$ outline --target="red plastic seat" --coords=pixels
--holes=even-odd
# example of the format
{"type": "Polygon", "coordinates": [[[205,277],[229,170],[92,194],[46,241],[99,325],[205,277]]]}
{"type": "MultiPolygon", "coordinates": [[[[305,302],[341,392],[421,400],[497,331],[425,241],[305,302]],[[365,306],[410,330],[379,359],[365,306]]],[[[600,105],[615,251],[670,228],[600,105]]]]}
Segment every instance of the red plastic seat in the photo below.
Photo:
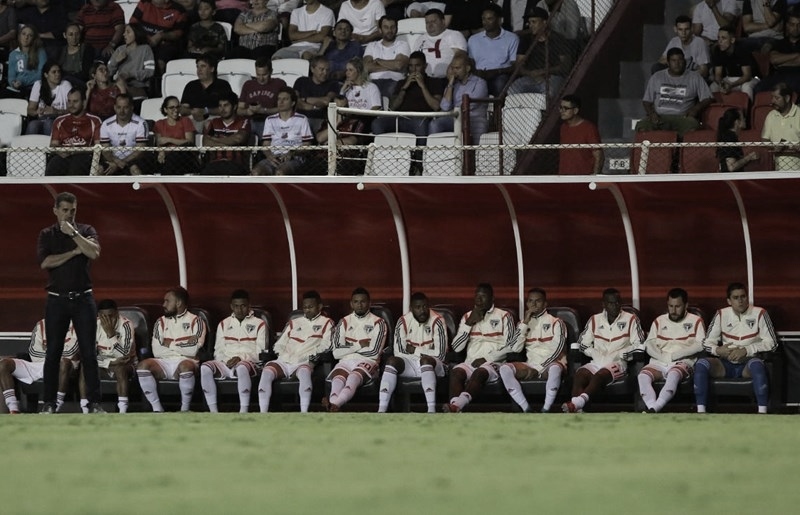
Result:
{"type": "MultiPolygon", "coordinates": [[[[716,146],[705,146],[703,147],[682,147],[681,152],[681,171],[685,173],[713,173],[719,171],[719,162],[716,156],[716,146]]],[[[684,143],[712,143],[716,142],[716,131],[708,130],[699,130],[686,133],[683,139],[684,143]]]]}
{"type": "MultiPolygon", "coordinates": [[[[744,171],[769,171],[774,170],[773,154],[770,146],[744,146],[743,151],[745,155],[755,151],[759,157],[757,161],[749,163],[745,166],[744,171]]],[[[743,142],[759,142],[763,141],[761,137],[761,130],[748,130],[739,132],[739,140],[743,142]]]]}
{"type": "MultiPolygon", "coordinates": [[[[660,173],[671,173],[674,148],[664,147],[659,148],[650,148],[645,169],[645,173],[649,174],[660,173]]],[[[635,133],[635,142],[640,143],[646,140],[652,143],[677,143],[678,135],[676,131],[643,131],[635,133]]],[[[641,149],[635,148],[632,153],[631,170],[632,174],[638,174],[641,160],[641,149]]]]}
{"type": "Polygon", "coordinates": [[[718,127],[720,119],[727,110],[733,108],[738,108],[738,106],[721,104],[712,104],[704,110],[701,117],[703,128],[716,131],[718,127]]]}

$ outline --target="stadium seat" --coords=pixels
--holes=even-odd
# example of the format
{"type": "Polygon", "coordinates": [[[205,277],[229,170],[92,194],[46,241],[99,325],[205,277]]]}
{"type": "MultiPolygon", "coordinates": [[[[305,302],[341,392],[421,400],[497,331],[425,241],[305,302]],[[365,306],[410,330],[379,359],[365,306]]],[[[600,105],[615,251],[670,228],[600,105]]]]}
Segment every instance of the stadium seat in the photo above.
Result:
{"type": "Polygon", "coordinates": [[[233,25],[230,23],[222,21],[216,21],[216,23],[220,25],[224,29],[227,40],[229,42],[231,41],[233,25]]]}
{"type": "Polygon", "coordinates": [[[127,24],[130,20],[137,6],[138,2],[134,0],[120,0],[116,2],[119,4],[123,11],[125,23],[127,24]]]}
{"type": "Polygon", "coordinates": [[[19,114],[13,113],[0,112],[0,147],[6,147],[11,145],[13,139],[21,135],[23,118],[19,114]]]}
{"type": "Polygon", "coordinates": [[[766,117],[773,108],[769,105],[760,105],[758,106],[754,106],[751,113],[750,129],[756,131],[760,134],[763,129],[766,117]]]}
{"type": "Polygon", "coordinates": [[[732,91],[728,93],[722,93],[720,92],[714,93],[715,103],[739,108],[744,114],[746,119],[749,112],[750,98],[747,94],[741,91],[732,91]]]}
{"type": "Polygon", "coordinates": [[[273,67],[272,77],[282,79],[289,87],[293,87],[294,84],[299,77],[305,77],[309,75],[309,61],[302,59],[281,59],[272,61],[273,67]]]}
{"type": "MultiPolygon", "coordinates": [[[[745,155],[755,151],[759,155],[759,160],[746,164],[744,171],[752,172],[753,171],[773,171],[774,167],[772,147],[767,145],[763,146],[744,146],[743,151],[745,155]]],[[[739,132],[739,140],[743,142],[762,142],[761,134],[761,130],[748,130],[739,132]]]]}
{"type": "Polygon", "coordinates": [[[757,76],[763,80],[765,77],[769,76],[771,70],[771,66],[770,57],[768,53],[763,53],[760,51],[755,51],[751,53],[756,66],[753,74],[757,76]]]}
{"type": "Polygon", "coordinates": [[[431,147],[451,147],[458,144],[460,134],[452,132],[443,132],[428,135],[426,148],[423,152],[423,175],[430,176],[460,176],[462,173],[462,151],[456,148],[450,149],[445,148],[437,149],[431,149],[431,147]]]}
{"type": "Polygon", "coordinates": [[[542,112],[547,104],[544,94],[532,93],[523,93],[508,96],[502,111],[503,140],[505,144],[514,144],[521,145],[530,143],[542,119],[542,112]]]}
{"type": "Polygon", "coordinates": [[[400,38],[405,39],[409,46],[411,52],[418,50],[417,44],[419,40],[426,33],[425,18],[406,18],[398,21],[397,24],[397,37],[400,38]]]}
{"type": "MultiPolygon", "coordinates": [[[[516,150],[500,150],[481,148],[476,151],[476,162],[475,175],[510,175],[513,171],[516,164],[516,150]],[[500,161],[501,151],[503,156],[502,171],[500,161]]],[[[495,145],[499,144],[499,132],[488,132],[481,135],[479,143],[481,147],[495,145]]]]}
{"type": "Polygon", "coordinates": [[[255,64],[255,59],[250,59],[237,58],[233,59],[226,59],[219,62],[217,66],[217,75],[226,74],[245,74],[252,78],[256,75],[255,64]]]}
{"type": "Polygon", "coordinates": [[[712,104],[705,109],[702,114],[702,125],[704,129],[708,129],[714,131],[716,131],[718,127],[720,119],[727,110],[732,108],[736,108],[738,106],[716,104],[712,104]]]}
{"type": "Polygon", "coordinates": [[[171,95],[181,99],[183,94],[184,89],[188,83],[198,78],[196,74],[179,72],[180,73],[165,73],[162,78],[162,82],[161,89],[163,98],[171,95]]]}
{"type": "MultiPolygon", "coordinates": [[[[7,176],[12,177],[40,177],[44,176],[47,163],[47,151],[18,152],[12,151],[7,153],[7,176]]],[[[20,135],[11,139],[11,149],[30,148],[40,148],[49,150],[50,144],[50,136],[44,135],[20,135]]]]}
{"type": "Polygon", "coordinates": [[[416,145],[416,134],[397,132],[375,135],[374,142],[369,144],[364,175],[404,176],[409,174],[411,162],[411,149],[397,149],[392,147],[401,146],[412,147],[416,145]]]}
{"type": "MultiPolygon", "coordinates": [[[[713,173],[719,171],[719,161],[716,155],[716,145],[712,146],[694,147],[682,147],[680,160],[681,166],[681,171],[685,173],[713,173]]],[[[684,135],[684,143],[716,143],[717,139],[715,131],[709,130],[698,130],[689,132],[684,135]]]]}
{"type": "MultiPolygon", "coordinates": [[[[632,150],[631,173],[635,174],[642,173],[652,174],[655,173],[670,173],[672,168],[672,163],[674,148],[663,147],[661,148],[650,148],[648,152],[648,157],[645,164],[642,161],[642,151],[639,147],[632,150]]],[[[635,133],[635,143],[641,143],[648,140],[652,143],[676,143],[678,137],[676,131],[641,131],[635,133]]]]}
{"type": "Polygon", "coordinates": [[[14,113],[19,115],[25,119],[27,116],[27,111],[28,101],[24,99],[12,98],[0,99],[0,113],[14,113]]]}
{"type": "Polygon", "coordinates": [[[772,101],[772,91],[760,91],[762,92],[755,93],[754,97],[753,106],[754,107],[765,105],[769,106],[772,101]]]}
{"type": "Polygon", "coordinates": [[[166,62],[166,66],[165,73],[168,74],[181,73],[192,74],[196,74],[196,59],[192,58],[184,58],[182,59],[173,59],[166,62]]]}
{"type": "Polygon", "coordinates": [[[228,82],[233,92],[238,96],[240,96],[244,85],[247,81],[251,79],[250,75],[246,73],[224,73],[218,75],[218,78],[227,82],[228,82]]]}
{"type": "Polygon", "coordinates": [[[163,104],[164,98],[150,98],[143,100],[140,109],[140,116],[146,120],[154,122],[165,118],[165,116],[161,111],[161,105],[163,104]]]}

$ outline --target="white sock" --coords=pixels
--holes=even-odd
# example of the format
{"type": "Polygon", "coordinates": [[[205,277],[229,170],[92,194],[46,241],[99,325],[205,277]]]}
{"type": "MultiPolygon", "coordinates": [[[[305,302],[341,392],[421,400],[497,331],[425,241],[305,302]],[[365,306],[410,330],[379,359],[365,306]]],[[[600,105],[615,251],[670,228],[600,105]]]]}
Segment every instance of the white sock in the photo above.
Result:
{"type": "Polygon", "coordinates": [[[706,413],[706,406],[704,405],[697,405],[697,413],[706,413]]]}
{"type": "Polygon", "coordinates": [[[128,405],[129,405],[128,398],[129,397],[119,396],[117,405],[120,414],[124,414],[127,413],[128,405]]]}
{"type": "Polygon", "coordinates": [[[656,394],[652,384],[653,378],[649,374],[642,372],[637,377],[639,386],[640,396],[648,409],[654,408],[656,401],[656,394]]]}
{"type": "Polygon", "coordinates": [[[141,389],[146,398],[151,405],[153,412],[163,412],[164,410],[159,398],[156,381],[152,374],[149,370],[138,370],[137,374],[141,389]]]}
{"type": "Polygon", "coordinates": [[[584,393],[580,395],[580,396],[572,398],[572,401],[578,411],[584,408],[589,399],[589,395],[585,393],[584,393]]]}
{"type": "Polygon", "coordinates": [[[344,387],[339,394],[335,404],[340,407],[350,401],[354,396],[358,388],[362,385],[363,381],[362,376],[358,373],[354,372],[349,374],[344,387]]]}
{"type": "MultiPolygon", "coordinates": [[[[214,377],[214,369],[210,366],[202,365],[200,370],[201,386],[210,412],[214,413],[218,413],[217,389],[214,377]]],[[[180,385],[182,396],[182,411],[185,411],[183,407],[183,387],[182,378],[183,374],[181,374],[180,385]]]]}
{"type": "Polygon", "coordinates": [[[397,381],[397,371],[394,367],[387,365],[384,370],[379,390],[379,402],[378,413],[384,413],[388,410],[388,406],[392,395],[396,387],[397,381]]]}
{"type": "Polygon", "coordinates": [[[80,407],[83,414],[87,414],[89,413],[89,409],[88,407],[89,403],[88,399],[82,398],[80,400],[80,407]]]}
{"type": "Polygon", "coordinates": [[[553,364],[548,369],[548,377],[546,381],[546,393],[543,407],[543,411],[549,411],[553,404],[557,395],[560,386],[561,380],[562,369],[560,365],[553,364]]]}
{"type": "Polygon", "coordinates": [[[451,399],[450,403],[456,406],[461,410],[462,410],[471,402],[472,398],[470,394],[466,392],[462,392],[459,396],[451,399]]]}
{"type": "Polygon", "coordinates": [[[259,406],[261,413],[268,413],[271,395],[272,393],[272,384],[275,379],[275,373],[271,367],[265,367],[262,372],[261,378],[260,378],[258,390],[259,406]]]}
{"type": "Polygon", "coordinates": [[[252,378],[250,377],[249,370],[245,365],[237,365],[235,370],[237,378],[239,398],[240,402],[240,413],[247,413],[249,408],[251,388],[252,388],[252,378]]]}
{"type": "Polygon", "coordinates": [[[765,406],[758,406],[758,411],[756,411],[760,414],[766,414],[768,413],[767,408],[769,407],[765,406]]]}
{"type": "Polygon", "coordinates": [[[3,395],[7,406],[10,412],[19,412],[19,403],[17,398],[15,394],[15,390],[13,388],[8,390],[3,391],[3,395]]]}
{"type": "Polygon", "coordinates": [[[62,408],[65,403],[65,399],[66,393],[64,392],[59,392],[61,391],[57,392],[56,407],[56,412],[60,412],[62,408]]]}
{"type": "Polygon", "coordinates": [[[682,375],[678,370],[670,370],[667,375],[664,386],[660,392],[657,400],[655,403],[654,408],[658,413],[663,409],[670,400],[674,397],[681,379],[682,375]]]}
{"type": "Polygon", "coordinates": [[[426,400],[428,413],[436,413],[436,379],[434,367],[430,365],[423,365],[420,367],[421,373],[421,384],[426,400]]]}
{"type": "Polygon", "coordinates": [[[338,375],[331,380],[331,389],[329,401],[338,405],[338,402],[333,402],[338,400],[339,395],[345,386],[346,378],[340,375],[338,375]]]}
{"type": "Polygon", "coordinates": [[[181,412],[189,411],[195,384],[195,377],[193,372],[185,372],[179,374],[179,389],[181,393],[181,412]]]}
{"type": "Polygon", "coordinates": [[[528,402],[521,389],[521,385],[515,376],[516,370],[512,364],[503,364],[499,370],[499,374],[506,389],[513,401],[519,405],[522,409],[525,412],[529,411],[530,407],[528,402]]]}
{"type": "Polygon", "coordinates": [[[299,381],[298,393],[300,398],[300,409],[301,413],[307,413],[309,408],[313,389],[311,377],[312,373],[312,369],[310,367],[302,366],[297,369],[295,374],[299,381]]]}

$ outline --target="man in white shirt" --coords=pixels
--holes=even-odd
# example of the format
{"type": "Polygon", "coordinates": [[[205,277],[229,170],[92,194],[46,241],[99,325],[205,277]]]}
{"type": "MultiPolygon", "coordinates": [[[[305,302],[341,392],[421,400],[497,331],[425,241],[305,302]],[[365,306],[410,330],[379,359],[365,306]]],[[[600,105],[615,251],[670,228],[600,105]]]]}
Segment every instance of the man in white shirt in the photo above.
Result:
{"type": "Polygon", "coordinates": [[[280,49],[273,54],[272,59],[297,58],[307,58],[319,50],[324,39],[330,35],[335,22],[334,14],[331,9],[321,4],[319,0],[307,0],[306,5],[297,8],[292,11],[289,24],[288,35],[291,45],[280,49]]]}
{"type": "Polygon", "coordinates": [[[295,108],[298,100],[297,94],[292,88],[284,87],[279,92],[277,98],[278,113],[267,117],[264,124],[263,140],[265,159],[259,162],[252,170],[252,175],[307,175],[302,173],[308,154],[301,152],[293,152],[293,148],[312,144],[313,136],[306,116],[295,112],[295,108]]]}
{"type": "Polygon", "coordinates": [[[386,15],[385,7],[381,0],[346,0],[340,5],[338,20],[347,19],[353,26],[353,40],[362,44],[377,40],[381,37],[379,20],[386,15]]]}
{"type": "Polygon", "coordinates": [[[403,73],[406,69],[410,53],[408,43],[404,40],[397,40],[397,21],[383,15],[379,21],[381,39],[370,43],[366,46],[363,59],[371,81],[377,85],[382,95],[386,97],[391,97],[395,90],[397,83],[405,78],[403,73]]]}
{"type": "Polygon", "coordinates": [[[100,172],[104,175],[140,175],[147,172],[149,167],[145,164],[149,155],[139,148],[145,147],[149,136],[147,122],[138,115],[133,113],[133,102],[129,94],[121,93],[116,98],[114,108],[116,114],[103,122],[100,128],[100,144],[111,149],[102,151],[102,157],[106,165],[100,172]]]}
{"type": "Polygon", "coordinates": [[[432,9],[425,13],[426,29],[426,34],[421,37],[414,50],[420,50],[425,53],[427,64],[426,72],[429,77],[440,78],[445,78],[450,64],[456,55],[467,55],[467,41],[460,32],[446,28],[443,12],[437,9],[432,9]]]}
{"type": "Polygon", "coordinates": [[[694,7],[692,22],[692,30],[694,34],[702,38],[709,44],[716,43],[719,29],[722,27],[730,25],[734,22],[739,14],[739,11],[735,0],[702,0],[694,7]]]}

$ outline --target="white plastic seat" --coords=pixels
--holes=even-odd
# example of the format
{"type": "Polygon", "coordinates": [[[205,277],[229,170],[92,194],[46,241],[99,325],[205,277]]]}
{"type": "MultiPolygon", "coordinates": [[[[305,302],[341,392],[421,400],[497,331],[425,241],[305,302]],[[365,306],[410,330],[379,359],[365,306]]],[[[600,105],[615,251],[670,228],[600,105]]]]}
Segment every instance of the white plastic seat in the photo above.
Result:
{"type": "MultiPolygon", "coordinates": [[[[12,177],[43,177],[45,174],[47,156],[47,152],[43,151],[12,152],[7,153],[7,176],[12,177]]],[[[23,148],[50,149],[50,136],[44,135],[21,135],[11,139],[11,148],[23,148]]]]}
{"type": "Polygon", "coordinates": [[[398,31],[397,32],[397,37],[403,37],[409,45],[410,51],[412,52],[416,50],[415,45],[426,32],[425,19],[424,18],[410,18],[402,19],[397,22],[398,31]]]}
{"type": "Polygon", "coordinates": [[[180,99],[181,99],[186,85],[190,82],[197,79],[197,75],[193,73],[191,74],[179,72],[180,73],[165,73],[162,79],[162,89],[161,89],[163,97],[173,95],[180,99]]]}
{"type": "Polygon", "coordinates": [[[182,73],[196,74],[196,59],[192,58],[185,58],[183,59],[174,59],[167,61],[166,65],[165,74],[182,73]]]}
{"type": "Polygon", "coordinates": [[[217,66],[217,72],[218,76],[222,74],[245,74],[250,77],[254,77],[256,73],[255,68],[255,59],[247,59],[237,58],[235,59],[226,59],[219,62],[217,66]]]}
{"type": "Polygon", "coordinates": [[[225,81],[229,83],[233,92],[240,96],[241,94],[244,83],[251,79],[251,76],[248,74],[236,73],[226,73],[218,75],[218,78],[225,81]]]}
{"type": "Polygon", "coordinates": [[[134,12],[137,5],[138,5],[138,1],[134,0],[120,0],[116,3],[122,8],[125,22],[127,24],[130,20],[134,12]]]}
{"type": "Polygon", "coordinates": [[[277,74],[283,73],[301,76],[308,76],[310,68],[309,60],[301,59],[289,58],[291,59],[280,59],[272,61],[273,69],[273,76],[281,76],[277,74]]]}
{"type": "Polygon", "coordinates": [[[408,175],[411,163],[411,151],[407,149],[399,149],[394,147],[402,146],[407,147],[416,145],[417,136],[412,133],[404,133],[399,132],[376,135],[373,142],[369,145],[365,170],[365,175],[398,176],[408,175]]]}
{"type": "Polygon", "coordinates": [[[3,147],[11,145],[13,139],[21,135],[22,127],[22,116],[16,113],[10,113],[0,112],[0,147],[3,147]]]}
{"type": "MultiPolygon", "coordinates": [[[[500,156],[502,151],[503,161],[503,174],[510,175],[513,171],[516,164],[516,151],[512,150],[502,150],[481,148],[476,151],[476,164],[475,175],[500,175],[500,156]]],[[[499,133],[495,132],[489,132],[482,135],[479,144],[482,146],[487,145],[495,145],[499,144],[499,133]]]]}
{"type": "Polygon", "coordinates": [[[232,28],[233,28],[231,23],[221,21],[217,21],[215,22],[222,26],[225,32],[228,43],[229,42],[231,41],[232,32],[232,28]]]}
{"type": "Polygon", "coordinates": [[[452,132],[443,132],[439,133],[430,134],[427,139],[427,147],[454,147],[450,149],[445,148],[437,149],[426,148],[423,153],[423,175],[430,176],[458,176],[462,175],[462,151],[454,146],[459,145],[459,134],[452,132]]]}
{"type": "Polygon", "coordinates": [[[0,99],[0,113],[13,113],[18,114],[24,118],[27,117],[28,100],[24,99],[12,98],[7,98],[3,99],[0,99]]]}
{"type": "Polygon", "coordinates": [[[161,111],[161,107],[165,98],[150,98],[143,100],[140,110],[140,116],[146,120],[157,121],[166,117],[161,111]]]}

